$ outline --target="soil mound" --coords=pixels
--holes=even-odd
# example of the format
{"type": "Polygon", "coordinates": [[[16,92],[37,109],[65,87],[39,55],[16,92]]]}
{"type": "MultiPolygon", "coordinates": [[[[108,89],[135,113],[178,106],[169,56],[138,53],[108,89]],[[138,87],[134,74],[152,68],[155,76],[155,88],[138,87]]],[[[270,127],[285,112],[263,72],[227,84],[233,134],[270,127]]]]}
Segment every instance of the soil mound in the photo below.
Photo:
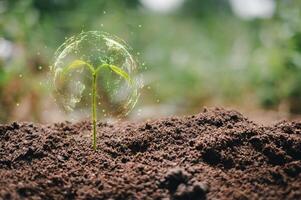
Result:
{"type": "Polygon", "coordinates": [[[183,117],[174,117],[141,123],[132,123],[126,122],[113,124],[103,123],[98,123],[98,152],[93,151],[91,147],[91,122],[83,122],[72,124],[67,122],[49,125],[42,125],[27,123],[15,123],[0,126],[0,199],[179,199],[301,199],[301,122],[282,122],[270,127],[260,126],[250,121],[237,112],[223,109],[206,109],[201,113],[193,116],[183,117]]]}

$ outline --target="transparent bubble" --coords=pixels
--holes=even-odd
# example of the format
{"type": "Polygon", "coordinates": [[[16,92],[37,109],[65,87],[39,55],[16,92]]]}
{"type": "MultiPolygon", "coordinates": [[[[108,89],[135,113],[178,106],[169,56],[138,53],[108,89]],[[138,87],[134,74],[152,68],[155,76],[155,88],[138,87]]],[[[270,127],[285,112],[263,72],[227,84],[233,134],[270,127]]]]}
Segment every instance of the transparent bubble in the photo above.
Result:
{"type": "Polygon", "coordinates": [[[55,55],[55,60],[54,65],[50,67],[52,74],[52,82],[55,89],[54,95],[57,103],[66,111],[74,115],[88,117],[91,113],[93,98],[93,89],[95,85],[95,101],[97,118],[117,117],[121,117],[128,114],[134,106],[139,96],[139,91],[142,85],[141,79],[138,73],[138,65],[134,58],[130,52],[130,48],[121,39],[106,33],[95,31],[89,31],[70,38],[62,45],[58,49],[55,55]]]}

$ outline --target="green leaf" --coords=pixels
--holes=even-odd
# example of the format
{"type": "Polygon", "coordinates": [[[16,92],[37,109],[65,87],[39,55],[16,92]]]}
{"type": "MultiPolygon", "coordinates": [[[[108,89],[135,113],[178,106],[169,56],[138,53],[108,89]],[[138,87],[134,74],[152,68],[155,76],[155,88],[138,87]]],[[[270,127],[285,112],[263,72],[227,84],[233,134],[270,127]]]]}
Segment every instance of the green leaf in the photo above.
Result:
{"type": "Polygon", "coordinates": [[[89,70],[90,70],[93,74],[95,70],[94,70],[93,66],[86,62],[82,60],[74,60],[72,63],[65,68],[64,67],[63,74],[67,73],[71,70],[79,68],[85,66],[87,66],[89,70]]]}
{"type": "Polygon", "coordinates": [[[118,75],[122,77],[126,80],[131,84],[132,84],[132,81],[128,74],[123,70],[120,68],[114,65],[107,65],[110,69],[118,75]]]}

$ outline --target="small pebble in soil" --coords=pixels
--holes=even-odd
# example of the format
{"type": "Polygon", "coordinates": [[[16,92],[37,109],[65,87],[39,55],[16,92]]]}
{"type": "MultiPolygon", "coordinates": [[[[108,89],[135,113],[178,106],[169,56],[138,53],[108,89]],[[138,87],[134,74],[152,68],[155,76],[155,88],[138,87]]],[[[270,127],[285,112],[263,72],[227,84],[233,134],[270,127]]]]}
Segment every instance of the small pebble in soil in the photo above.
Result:
{"type": "Polygon", "coordinates": [[[146,122],[145,127],[146,130],[150,130],[152,127],[148,122],[147,124],[146,122]]]}

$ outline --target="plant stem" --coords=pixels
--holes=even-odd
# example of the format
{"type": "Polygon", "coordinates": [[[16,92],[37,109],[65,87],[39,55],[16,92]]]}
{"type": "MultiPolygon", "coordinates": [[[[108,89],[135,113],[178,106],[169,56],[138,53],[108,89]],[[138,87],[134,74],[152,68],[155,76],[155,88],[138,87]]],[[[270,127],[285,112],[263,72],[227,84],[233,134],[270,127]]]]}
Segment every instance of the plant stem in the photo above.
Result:
{"type": "Polygon", "coordinates": [[[97,118],[96,111],[96,85],[97,73],[93,73],[92,76],[93,76],[92,85],[92,115],[93,131],[93,149],[96,150],[96,122],[97,118]]]}

